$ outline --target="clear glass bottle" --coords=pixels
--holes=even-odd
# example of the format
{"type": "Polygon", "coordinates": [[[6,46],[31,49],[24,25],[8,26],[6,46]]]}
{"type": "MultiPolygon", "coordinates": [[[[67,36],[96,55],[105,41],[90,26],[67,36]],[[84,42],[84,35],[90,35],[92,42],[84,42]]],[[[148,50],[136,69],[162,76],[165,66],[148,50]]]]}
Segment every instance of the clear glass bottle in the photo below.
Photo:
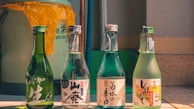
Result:
{"type": "Polygon", "coordinates": [[[118,29],[118,25],[112,24],[107,24],[105,28],[106,36],[105,42],[106,41],[104,52],[104,56],[99,69],[97,76],[97,104],[99,108],[106,109],[123,109],[125,104],[126,93],[125,86],[125,73],[124,71],[118,55],[117,53],[118,49],[117,38],[118,29]]]}
{"type": "Polygon", "coordinates": [[[34,37],[34,48],[32,57],[26,75],[26,104],[29,109],[34,108],[38,108],[47,109],[52,108],[54,101],[54,85],[53,74],[52,70],[48,61],[45,53],[44,42],[44,35],[46,28],[45,26],[35,26],[33,27],[34,37]]]}
{"type": "Polygon", "coordinates": [[[133,105],[135,109],[160,109],[161,105],[161,97],[162,99],[161,92],[161,74],[157,61],[154,51],[154,42],[153,38],[154,32],[154,28],[152,27],[143,26],[143,30],[140,36],[140,40],[139,57],[136,66],[134,70],[133,79],[133,105]]]}
{"type": "Polygon", "coordinates": [[[65,63],[64,68],[62,72],[61,85],[61,93],[62,107],[66,109],[70,108],[75,109],[87,109],[89,105],[90,99],[90,90],[89,79],[90,77],[88,68],[86,64],[85,59],[81,51],[80,43],[81,25],[75,25],[69,27],[69,32],[70,36],[69,43],[69,52],[65,63]]]}

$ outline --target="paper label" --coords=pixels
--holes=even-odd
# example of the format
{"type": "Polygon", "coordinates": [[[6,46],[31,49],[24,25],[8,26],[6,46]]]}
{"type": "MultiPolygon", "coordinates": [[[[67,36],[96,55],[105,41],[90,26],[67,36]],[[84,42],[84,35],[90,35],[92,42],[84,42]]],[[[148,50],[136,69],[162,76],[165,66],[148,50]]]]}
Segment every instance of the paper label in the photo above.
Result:
{"type": "Polygon", "coordinates": [[[153,42],[152,38],[148,37],[147,40],[147,52],[154,52],[154,40],[153,42]]]}
{"type": "Polygon", "coordinates": [[[125,79],[97,79],[97,104],[101,106],[121,106],[125,104],[125,79]]]}
{"type": "Polygon", "coordinates": [[[62,99],[62,103],[65,104],[74,105],[78,105],[85,104],[86,100],[88,96],[87,94],[90,92],[88,92],[89,90],[89,79],[85,79],[87,80],[63,80],[62,83],[62,96],[61,94],[62,99]]]}
{"type": "Polygon", "coordinates": [[[161,79],[133,79],[133,102],[135,105],[146,106],[157,106],[161,105],[161,79]]]}

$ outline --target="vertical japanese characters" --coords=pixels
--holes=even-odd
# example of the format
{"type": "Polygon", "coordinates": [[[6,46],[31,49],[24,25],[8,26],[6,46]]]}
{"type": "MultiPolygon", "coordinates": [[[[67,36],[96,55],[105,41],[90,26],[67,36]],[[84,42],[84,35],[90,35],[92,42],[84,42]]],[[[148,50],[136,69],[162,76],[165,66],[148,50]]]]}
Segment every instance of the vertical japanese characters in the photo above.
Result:
{"type": "Polygon", "coordinates": [[[138,108],[146,109],[147,108],[156,109],[160,109],[161,105],[161,74],[156,58],[154,51],[154,42],[153,38],[154,32],[154,28],[152,27],[143,26],[143,28],[142,32],[140,36],[140,40],[139,57],[136,66],[134,70],[133,77],[133,104],[135,109],[138,108]]]}
{"type": "Polygon", "coordinates": [[[121,64],[119,57],[117,53],[118,49],[117,38],[118,29],[118,25],[112,24],[107,24],[105,27],[106,34],[105,39],[106,42],[104,50],[104,56],[101,63],[97,76],[97,104],[99,107],[100,108],[124,108],[125,102],[125,73],[121,64]]]}
{"type": "Polygon", "coordinates": [[[45,53],[44,42],[44,35],[46,28],[45,26],[35,26],[33,27],[34,37],[34,48],[32,57],[26,74],[26,104],[28,108],[32,108],[36,107],[41,108],[50,108],[53,106],[54,98],[54,85],[53,74],[52,70],[48,61],[45,53]]]}
{"type": "Polygon", "coordinates": [[[90,96],[89,77],[89,71],[86,64],[85,59],[81,51],[80,45],[80,41],[81,27],[80,25],[69,26],[69,52],[67,58],[65,62],[64,68],[62,72],[61,83],[61,98],[62,105],[63,107],[74,108],[87,108],[89,104],[90,100],[90,96]]]}

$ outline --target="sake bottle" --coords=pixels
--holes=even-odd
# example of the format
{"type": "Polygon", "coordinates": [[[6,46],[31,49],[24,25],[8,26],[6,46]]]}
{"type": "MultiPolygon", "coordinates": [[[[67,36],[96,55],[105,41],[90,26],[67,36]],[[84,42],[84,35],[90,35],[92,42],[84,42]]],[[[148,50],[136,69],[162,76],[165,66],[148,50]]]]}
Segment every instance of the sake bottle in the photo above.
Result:
{"type": "Polygon", "coordinates": [[[161,92],[161,74],[154,51],[154,42],[153,38],[154,34],[154,27],[143,26],[143,29],[141,34],[140,35],[140,42],[139,55],[136,66],[135,67],[133,75],[133,107],[136,109],[160,109],[161,105],[161,97],[162,99],[161,92]]]}
{"type": "Polygon", "coordinates": [[[34,108],[48,109],[52,108],[54,101],[54,86],[53,73],[47,58],[45,53],[44,42],[44,35],[46,27],[41,25],[42,26],[35,26],[33,27],[34,37],[34,48],[33,53],[29,66],[27,70],[26,77],[26,104],[29,109],[34,108]]]}
{"type": "Polygon", "coordinates": [[[105,37],[106,44],[105,45],[104,52],[104,56],[101,63],[97,76],[97,104],[99,108],[104,109],[123,109],[125,104],[126,93],[125,88],[125,73],[124,71],[117,52],[118,50],[117,37],[118,29],[118,25],[112,24],[107,24],[105,27],[106,36],[105,37]]]}
{"type": "Polygon", "coordinates": [[[90,99],[90,90],[89,79],[90,77],[88,68],[86,64],[85,59],[82,52],[81,51],[80,43],[81,25],[75,25],[69,27],[69,33],[70,37],[69,42],[69,52],[67,56],[67,58],[65,62],[64,68],[62,72],[61,85],[61,98],[62,106],[63,108],[82,109],[87,109],[89,105],[90,99]]]}

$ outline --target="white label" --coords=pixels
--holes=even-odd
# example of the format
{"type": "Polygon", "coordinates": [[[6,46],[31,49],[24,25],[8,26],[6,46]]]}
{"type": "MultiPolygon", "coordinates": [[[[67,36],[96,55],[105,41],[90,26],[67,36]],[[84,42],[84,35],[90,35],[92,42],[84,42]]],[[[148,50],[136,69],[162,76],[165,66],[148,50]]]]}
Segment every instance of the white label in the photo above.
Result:
{"type": "Polygon", "coordinates": [[[66,21],[61,20],[63,21],[60,21],[56,30],[56,40],[59,39],[66,39],[67,38],[66,27],[65,23],[64,22],[66,21]]]}
{"type": "Polygon", "coordinates": [[[101,106],[121,106],[125,104],[125,79],[97,79],[97,104],[101,106]]]}
{"type": "Polygon", "coordinates": [[[161,105],[161,79],[133,79],[133,102],[135,105],[144,106],[157,106],[161,105]]]}
{"type": "Polygon", "coordinates": [[[64,104],[73,105],[78,105],[85,104],[86,102],[87,96],[89,95],[87,95],[89,92],[89,79],[85,79],[87,80],[66,80],[62,81],[62,96],[61,94],[62,99],[62,103],[64,104]]]}
{"type": "Polygon", "coordinates": [[[154,40],[153,42],[152,38],[148,37],[147,40],[147,52],[154,52],[154,40]]]}

